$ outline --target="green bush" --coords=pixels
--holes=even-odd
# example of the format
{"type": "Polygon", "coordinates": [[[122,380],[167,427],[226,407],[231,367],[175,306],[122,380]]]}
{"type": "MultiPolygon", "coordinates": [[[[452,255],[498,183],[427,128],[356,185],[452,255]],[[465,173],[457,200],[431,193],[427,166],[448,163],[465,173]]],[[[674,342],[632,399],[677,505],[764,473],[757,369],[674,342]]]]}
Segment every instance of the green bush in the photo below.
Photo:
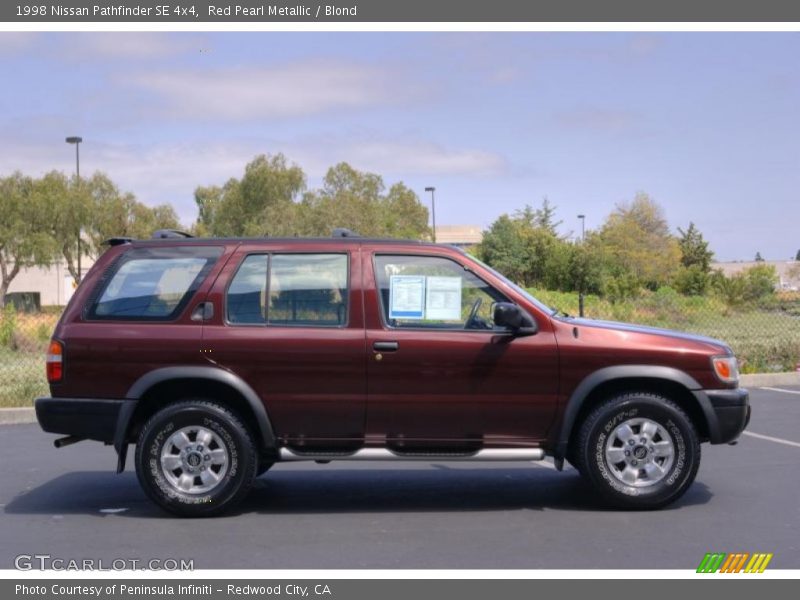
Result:
{"type": "Polygon", "coordinates": [[[629,273],[625,273],[617,276],[612,275],[608,275],[603,279],[602,286],[602,295],[606,298],[613,304],[637,297],[641,294],[641,285],[638,279],[633,275],[629,273]]]}
{"type": "Polygon", "coordinates": [[[697,296],[705,294],[709,285],[709,276],[701,266],[697,265],[692,265],[688,267],[681,267],[678,271],[674,281],[675,290],[685,295],[697,296]]]}
{"type": "Polygon", "coordinates": [[[757,265],[743,271],[743,275],[745,283],[745,300],[752,302],[758,301],[764,298],[774,295],[779,279],[775,267],[771,265],[757,265]]]}
{"type": "MultiPolygon", "coordinates": [[[[588,318],[619,321],[683,330],[723,340],[729,344],[737,356],[743,373],[794,371],[800,363],[800,312],[791,312],[800,308],[800,294],[780,294],[768,303],[768,308],[745,303],[738,308],[731,308],[723,298],[714,296],[682,296],[670,287],[663,287],[654,292],[644,291],[639,297],[611,303],[608,299],[592,295],[586,295],[585,312],[588,318]]],[[[535,289],[530,292],[545,303],[576,316],[578,308],[578,294],[535,289]]]]}
{"type": "Polygon", "coordinates": [[[0,317],[0,347],[10,348],[13,344],[14,336],[17,326],[17,315],[13,303],[8,303],[5,306],[0,317]]]}

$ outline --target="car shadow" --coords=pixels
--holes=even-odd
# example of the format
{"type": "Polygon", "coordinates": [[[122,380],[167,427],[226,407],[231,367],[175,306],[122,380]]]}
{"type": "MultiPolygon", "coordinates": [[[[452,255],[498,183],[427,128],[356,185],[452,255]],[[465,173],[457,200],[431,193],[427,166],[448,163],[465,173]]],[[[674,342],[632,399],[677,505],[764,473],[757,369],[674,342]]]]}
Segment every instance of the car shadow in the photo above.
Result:
{"type": "MultiPolygon", "coordinates": [[[[562,473],[540,467],[500,468],[451,468],[445,465],[433,465],[437,468],[383,469],[378,468],[297,470],[275,469],[257,479],[248,497],[227,516],[256,513],[268,514],[421,512],[545,510],[612,512],[573,469],[562,473]]],[[[19,494],[3,508],[6,514],[82,514],[102,517],[173,518],[147,499],[133,473],[117,474],[92,471],[65,474],[19,494]]],[[[672,510],[707,503],[713,495],[702,482],[696,482],[683,498],[663,510],[672,510]]]]}

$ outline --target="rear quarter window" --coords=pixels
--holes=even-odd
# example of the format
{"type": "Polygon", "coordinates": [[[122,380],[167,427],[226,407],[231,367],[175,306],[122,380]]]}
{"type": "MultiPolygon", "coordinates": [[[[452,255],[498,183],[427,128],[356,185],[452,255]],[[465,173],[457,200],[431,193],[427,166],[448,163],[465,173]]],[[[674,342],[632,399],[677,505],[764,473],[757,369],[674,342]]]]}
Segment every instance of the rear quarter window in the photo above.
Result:
{"type": "Polygon", "coordinates": [[[87,318],[93,320],[144,320],[162,321],[175,319],[183,310],[223,251],[221,247],[179,247],[175,248],[140,248],[131,250],[123,255],[100,283],[87,312],[87,318]]]}

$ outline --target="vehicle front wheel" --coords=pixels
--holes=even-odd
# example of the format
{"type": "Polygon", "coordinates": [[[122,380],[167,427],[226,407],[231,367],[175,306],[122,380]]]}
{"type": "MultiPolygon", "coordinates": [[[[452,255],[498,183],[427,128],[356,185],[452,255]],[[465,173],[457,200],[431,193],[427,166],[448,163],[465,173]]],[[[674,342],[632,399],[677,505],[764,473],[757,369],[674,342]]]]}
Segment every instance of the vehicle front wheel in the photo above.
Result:
{"type": "Polygon", "coordinates": [[[211,516],[230,509],[247,494],[255,477],[258,460],[251,434],[236,415],[225,407],[207,400],[188,400],[169,405],[152,416],[143,427],[137,443],[136,470],[141,485],[148,496],[166,510],[180,516],[192,517],[211,516]]]}
{"type": "Polygon", "coordinates": [[[633,509],[659,509],[683,496],[694,480],[700,463],[700,446],[698,436],[691,420],[679,406],[667,398],[654,394],[641,392],[621,394],[605,402],[587,416],[581,425],[576,447],[574,451],[581,473],[609,503],[617,507],[633,509]]]}

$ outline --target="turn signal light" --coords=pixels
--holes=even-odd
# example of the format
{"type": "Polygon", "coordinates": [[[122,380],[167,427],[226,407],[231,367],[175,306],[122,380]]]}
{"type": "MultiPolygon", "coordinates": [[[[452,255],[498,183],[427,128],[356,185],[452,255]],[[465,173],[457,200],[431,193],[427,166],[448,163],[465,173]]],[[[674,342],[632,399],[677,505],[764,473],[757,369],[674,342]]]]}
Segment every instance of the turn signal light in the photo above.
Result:
{"type": "Polygon", "coordinates": [[[718,356],[716,357],[712,357],[712,363],[717,377],[722,381],[726,383],[736,383],[739,378],[738,365],[735,357],[731,356],[718,356]]]}
{"type": "Polygon", "coordinates": [[[48,350],[46,362],[46,369],[47,379],[49,383],[55,383],[60,382],[63,376],[63,346],[60,342],[53,340],[50,344],[48,350]]]}

